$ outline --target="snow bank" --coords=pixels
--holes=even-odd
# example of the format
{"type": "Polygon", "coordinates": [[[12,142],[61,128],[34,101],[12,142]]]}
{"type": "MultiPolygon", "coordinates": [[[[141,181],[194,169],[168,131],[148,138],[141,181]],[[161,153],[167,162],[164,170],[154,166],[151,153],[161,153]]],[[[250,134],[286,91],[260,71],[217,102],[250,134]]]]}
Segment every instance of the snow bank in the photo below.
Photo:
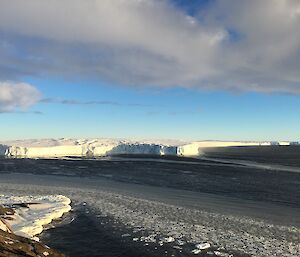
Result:
{"type": "Polygon", "coordinates": [[[253,142],[241,141],[208,141],[190,142],[188,143],[180,141],[163,140],[157,141],[137,141],[129,140],[107,139],[63,139],[56,139],[30,140],[6,142],[2,145],[0,145],[0,155],[11,157],[27,157],[31,158],[44,157],[85,156],[89,157],[98,156],[103,156],[121,154],[140,154],[163,155],[196,156],[201,155],[204,148],[215,147],[248,146],[293,145],[299,144],[298,142],[278,141],[253,142]]]}
{"type": "Polygon", "coordinates": [[[12,206],[12,205],[16,206],[14,215],[8,217],[13,218],[5,220],[11,228],[13,233],[25,237],[32,238],[39,234],[43,231],[43,226],[47,224],[51,223],[52,220],[60,218],[63,214],[71,210],[70,202],[71,203],[70,199],[64,196],[60,195],[34,196],[22,196],[0,195],[0,204],[3,205],[12,206]],[[16,204],[26,204],[26,206],[18,205],[16,204]]]}

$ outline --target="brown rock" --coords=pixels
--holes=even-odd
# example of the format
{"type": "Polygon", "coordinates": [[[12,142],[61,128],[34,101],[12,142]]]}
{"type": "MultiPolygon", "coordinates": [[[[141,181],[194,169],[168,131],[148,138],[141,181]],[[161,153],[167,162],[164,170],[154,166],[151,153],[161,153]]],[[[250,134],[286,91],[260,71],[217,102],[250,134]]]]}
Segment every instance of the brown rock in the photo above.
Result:
{"type": "Polygon", "coordinates": [[[0,216],[8,215],[12,215],[16,212],[11,208],[5,207],[0,205],[0,216]]]}
{"type": "Polygon", "coordinates": [[[30,239],[19,236],[0,230],[0,257],[42,257],[46,256],[51,257],[66,257],[65,255],[53,249],[51,249],[44,245],[40,243],[30,239]]]}

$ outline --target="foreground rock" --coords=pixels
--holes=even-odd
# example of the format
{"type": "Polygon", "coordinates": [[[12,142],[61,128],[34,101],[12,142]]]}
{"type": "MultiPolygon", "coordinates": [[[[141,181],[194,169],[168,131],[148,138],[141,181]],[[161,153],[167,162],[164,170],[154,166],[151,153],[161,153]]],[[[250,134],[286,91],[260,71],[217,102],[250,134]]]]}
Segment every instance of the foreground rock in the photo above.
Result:
{"type": "Polygon", "coordinates": [[[55,250],[51,249],[44,245],[40,243],[30,239],[15,235],[11,233],[0,230],[0,256],[3,257],[40,257],[44,256],[53,257],[67,257],[55,250]]]}

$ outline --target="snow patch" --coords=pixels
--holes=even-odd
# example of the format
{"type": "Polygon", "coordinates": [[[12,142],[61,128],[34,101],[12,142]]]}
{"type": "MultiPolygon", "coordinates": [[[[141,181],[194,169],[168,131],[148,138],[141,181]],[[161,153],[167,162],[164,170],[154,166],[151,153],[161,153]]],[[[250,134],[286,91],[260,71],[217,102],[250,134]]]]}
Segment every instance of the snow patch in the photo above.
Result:
{"type": "MultiPolygon", "coordinates": [[[[39,234],[43,231],[43,226],[47,224],[51,223],[51,221],[59,218],[65,213],[69,212],[71,209],[70,205],[71,201],[70,199],[62,195],[33,196],[20,196],[4,195],[0,195],[0,204],[2,205],[14,207],[15,211],[14,215],[10,216],[13,219],[5,220],[11,228],[13,233],[25,237],[32,238],[39,234]]],[[[0,228],[2,228],[1,223],[0,228]]]]}

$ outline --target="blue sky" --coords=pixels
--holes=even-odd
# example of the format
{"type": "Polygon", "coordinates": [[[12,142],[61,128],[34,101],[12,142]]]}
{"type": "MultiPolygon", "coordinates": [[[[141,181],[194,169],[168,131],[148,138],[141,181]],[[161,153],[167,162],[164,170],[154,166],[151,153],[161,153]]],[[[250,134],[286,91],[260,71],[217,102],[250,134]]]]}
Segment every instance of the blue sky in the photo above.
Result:
{"type": "Polygon", "coordinates": [[[233,0],[225,1],[132,1],[95,1],[85,5],[82,1],[55,1],[38,5],[35,0],[29,0],[27,5],[39,10],[32,13],[14,0],[4,6],[7,13],[0,13],[0,34],[0,106],[1,140],[31,138],[65,137],[168,138],[191,140],[219,139],[224,140],[299,140],[300,114],[299,58],[300,54],[299,15],[295,11],[295,1],[286,1],[284,5],[280,0],[254,1],[243,3],[233,0]],[[257,18],[239,14],[247,10],[257,14],[257,18]],[[85,22],[77,22],[88,13],[92,17],[85,22]],[[52,19],[51,9],[58,10],[56,20],[52,19]],[[72,11],[73,16],[66,19],[64,13],[72,11]],[[287,23],[281,23],[288,15],[292,17],[287,23]],[[14,15],[18,17],[18,21],[9,18],[14,15]],[[156,19],[149,20],[155,14],[156,19]],[[287,40],[278,40],[284,36],[287,40]],[[103,22],[108,27],[102,28],[103,22]]]}
{"type": "Polygon", "coordinates": [[[65,137],[118,137],[141,138],[176,138],[188,140],[209,139],[264,140],[284,139],[293,140],[298,139],[298,128],[300,124],[296,114],[300,109],[299,97],[285,94],[270,94],[221,92],[176,88],[152,90],[154,88],[138,90],[122,86],[90,81],[78,81],[72,82],[56,79],[26,79],[32,84],[36,85],[45,97],[61,100],[70,99],[81,102],[77,104],[47,103],[39,103],[29,109],[33,111],[38,111],[42,114],[28,113],[24,114],[16,113],[4,113],[0,115],[3,131],[4,139],[24,138],[65,137]],[[89,101],[107,101],[117,103],[121,105],[107,104],[80,104],[89,101]]]}

